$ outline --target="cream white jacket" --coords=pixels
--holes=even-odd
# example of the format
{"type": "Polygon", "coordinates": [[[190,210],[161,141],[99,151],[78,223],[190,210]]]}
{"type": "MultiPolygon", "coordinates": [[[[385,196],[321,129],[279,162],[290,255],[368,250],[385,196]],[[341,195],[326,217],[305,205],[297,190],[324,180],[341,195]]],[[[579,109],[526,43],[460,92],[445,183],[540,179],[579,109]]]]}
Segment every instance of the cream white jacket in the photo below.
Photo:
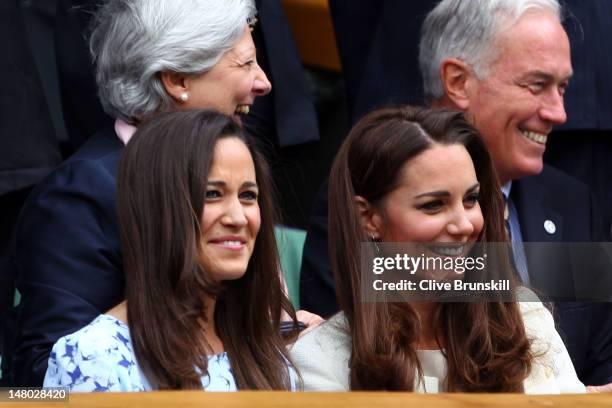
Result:
{"type": "MultiPolygon", "coordinates": [[[[348,363],[351,352],[351,340],[346,320],[342,312],[297,340],[289,349],[294,362],[304,381],[304,391],[349,391],[349,370],[348,363]]],[[[552,314],[539,302],[519,302],[528,338],[532,340],[532,349],[538,356],[532,364],[532,370],[524,382],[525,392],[533,394],[584,393],[586,388],[578,379],[569,355],[554,325],[552,314]]],[[[424,381],[414,385],[417,392],[443,392],[446,373],[446,361],[440,351],[419,351],[418,355],[424,370],[424,381]]]]}

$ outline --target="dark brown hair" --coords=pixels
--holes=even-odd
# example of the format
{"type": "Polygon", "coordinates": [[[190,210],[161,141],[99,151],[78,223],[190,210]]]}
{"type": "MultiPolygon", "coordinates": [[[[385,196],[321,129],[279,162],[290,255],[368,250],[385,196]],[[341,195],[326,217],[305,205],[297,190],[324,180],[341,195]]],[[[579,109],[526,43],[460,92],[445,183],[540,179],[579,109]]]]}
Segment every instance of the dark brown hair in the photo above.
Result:
{"type": "Polygon", "coordinates": [[[143,372],[151,384],[161,389],[202,389],[200,377],[207,371],[207,355],[211,352],[204,335],[203,321],[206,317],[203,301],[205,296],[216,298],[214,317],[215,328],[228,354],[238,389],[289,389],[288,356],[278,328],[282,309],[295,319],[295,313],[283,290],[273,226],[275,217],[270,173],[265,161],[238,125],[225,115],[208,111],[181,111],[161,114],[142,124],[124,151],[119,165],[117,198],[126,283],[126,297],[128,305],[128,321],[135,353],[143,372]],[[204,211],[207,179],[217,141],[227,137],[238,138],[244,142],[253,157],[258,185],[261,225],[246,273],[240,279],[214,284],[199,262],[200,222],[204,211]]]}
{"type": "MultiPolygon", "coordinates": [[[[402,165],[435,144],[451,145],[458,144],[465,146],[473,162],[480,185],[480,205],[485,223],[479,242],[506,242],[503,222],[503,200],[490,156],[478,133],[465,119],[462,113],[448,110],[432,110],[409,107],[379,109],[367,115],[356,124],[342,146],[332,168],[329,187],[329,248],[339,304],[346,316],[352,337],[352,351],[350,363],[350,382],[352,390],[413,390],[415,373],[422,374],[415,349],[420,333],[419,315],[409,303],[361,303],[360,243],[369,241],[354,204],[354,197],[359,194],[375,207],[380,205],[385,196],[398,186],[402,165]]],[[[521,392],[533,358],[517,302],[437,303],[433,325],[437,342],[444,350],[448,365],[446,386],[449,391],[476,392],[521,392]]]]}

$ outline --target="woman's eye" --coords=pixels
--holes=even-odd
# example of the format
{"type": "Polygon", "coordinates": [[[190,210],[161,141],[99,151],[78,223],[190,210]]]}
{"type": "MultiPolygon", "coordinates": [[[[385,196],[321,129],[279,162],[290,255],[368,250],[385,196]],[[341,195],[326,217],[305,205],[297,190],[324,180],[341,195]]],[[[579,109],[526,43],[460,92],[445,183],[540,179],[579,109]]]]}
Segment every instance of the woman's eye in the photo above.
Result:
{"type": "Polygon", "coordinates": [[[469,205],[474,205],[479,202],[480,198],[480,193],[472,193],[465,197],[464,202],[468,204],[469,205]]]}
{"type": "Polygon", "coordinates": [[[431,212],[439,210],[445,204],[440,200],[436,200],[428,202],[422,204],[418,207],[419,209],[431,212]]]}
{"type": "Polygon", "coordinates": [[[221,192],[217,190],[207,190],[206,193],[206,199],[213,199],[220,198],[221,196],[221,192]]]}
{"type": "Polygon", "coordinates": [[[245,191],[240,194],[240,199],[250,201],[256,201],[258,197],[258,196],[257,192],[253,191],[245,191]]]}

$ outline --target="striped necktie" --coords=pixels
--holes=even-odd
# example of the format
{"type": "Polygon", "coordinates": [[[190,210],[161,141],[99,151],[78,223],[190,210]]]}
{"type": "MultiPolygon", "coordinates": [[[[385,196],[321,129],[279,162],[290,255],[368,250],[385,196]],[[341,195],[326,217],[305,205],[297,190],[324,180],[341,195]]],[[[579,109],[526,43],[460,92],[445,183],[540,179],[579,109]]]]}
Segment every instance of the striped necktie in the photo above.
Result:
{"type": "Polygon", "coordinates": [[[510,243],[510,253],[513,267],[521,280],[524,284],[528,284],[530,280],[529,279],[525,254],[522,242],[520,238],[520,227],[518,226],[517,213],[510,198],[504,195],[504,224],[507,237],[510,243]],[[513,237],[513,231],[517,232],[516,236],[513,237]]]}
{"type": "Polygon", "coordinates": [[[504,195],[504,215],[503,213],[504,219],[504,225],[507,238],[510,243],[512,240],[512,235],[509,220],[509,211],[508,200],[504,195]]]}

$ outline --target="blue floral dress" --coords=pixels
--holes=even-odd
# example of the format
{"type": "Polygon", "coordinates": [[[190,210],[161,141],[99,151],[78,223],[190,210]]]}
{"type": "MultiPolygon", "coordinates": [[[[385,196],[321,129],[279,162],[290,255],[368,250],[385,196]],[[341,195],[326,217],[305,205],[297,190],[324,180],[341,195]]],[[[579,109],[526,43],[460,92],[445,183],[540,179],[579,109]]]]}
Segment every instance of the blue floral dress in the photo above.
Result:
{"type": "MultiPolygon", "coordinates": [[[[44,387],[69,387],[70,390],[79,392],[112,391],[126,392],[131,391],[145,391],[153,389],[139,368],[131,343],[129,329],[125,323],[109,315],[102,314],[91,323],[75,333],[60,338],[55,344],[51,352],[44,381],[44,387]]],[[[208,357],[208,373],[202,377],[202,387],[208,391],[236,391],[237,389],[227,352],[208,357]]],[[[294,384],[294,372],[290,370],[292,384],[294,384]]]]}

